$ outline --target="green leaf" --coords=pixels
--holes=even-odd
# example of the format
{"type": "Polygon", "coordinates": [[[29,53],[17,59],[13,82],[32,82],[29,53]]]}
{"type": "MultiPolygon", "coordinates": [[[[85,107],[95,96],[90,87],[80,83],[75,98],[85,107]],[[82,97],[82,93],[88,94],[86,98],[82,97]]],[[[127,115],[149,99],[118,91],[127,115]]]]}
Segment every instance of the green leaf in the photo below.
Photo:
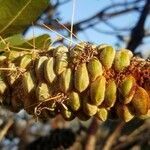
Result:
{"type": "Polygon", "coordinates": [[[17,34],[15,35],[14,35],[10,37],[4,39],[0,39],[0,51],[3,51],[6,47],[7,45],[11,46],[15,46],[22,45],[25,41],[22,35],[21,34],[17,34]]]}
{"type": "Polygon", "coordinates": [[[8,37],[14,34],[16,34],[22,32],[38,18],[46,8],[48,6],[49,2],[49,0],[0,0],[0,36],[2,36],[4,38],[8,37]]]}
{"type": "Polygon", "coordinates": [[[48,34],[44,34],[44,35],[39,36],[31,39],[26,42],[20,46],[22,47],[30,49],[33,49],[35,45],[36,50],[37,49],[43,50],[47,50],[50,45],[52,41],[49,35],[48,34]]]}
{"type": "Polygon", "coordinates": [[[44,34],[34,38],[27,40],[25,40],[21,34],[17,34],[15,35],[14,35],[10,37],[3,39],[0,40],[0,52],[4,52],[5,50],[5,48],[9,47],[9,49],[14,51],[15,50],[20,51],[22,49],[23,51],[23,48],[31,50],[29,49],[33,50],[34,46],[36,48],[34,49],[42,50],[40,51],[46,50],[48,49],[51,43],[51,39],[49,35],[48,34],[44,34]]]}

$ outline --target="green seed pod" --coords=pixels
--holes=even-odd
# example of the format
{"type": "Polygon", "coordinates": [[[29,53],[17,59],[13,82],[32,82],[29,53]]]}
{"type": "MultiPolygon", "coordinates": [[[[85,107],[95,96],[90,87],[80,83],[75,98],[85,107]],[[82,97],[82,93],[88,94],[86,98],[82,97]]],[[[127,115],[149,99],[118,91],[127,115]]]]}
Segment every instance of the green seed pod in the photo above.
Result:
{"type": "Polygon", "coordinates": [[[36,76],[39,80],[43,79],[44,75],[44,63],[48,58],[46,56],[42,56],[36,61],[35,66],[35,70],[36,76]]]}
{"type": "Polygon", "coordinates": [[[34,104],[38,103],[37,102],[35,90],[36,90],[36,79],[33,71],[28,71],[30,72],[25,72],[22,78],[22,81],[23,91],[25,94],[24,101],[23,99],[25,111],[26,110],[28,113],[33,115],[34,113],[34,109],[36,105],[32,105],[34,104]]]}
{"type": "Polygon", "coordinates": [[[97,59],[99,58],[93,57],[89,62],[87,65],[88,73],[89,71],[89,76],[91,81],[95,81],[96,79],[97,78],[103,74],[103,71],[102,66],[99,60],[97,59]]]}
{"type": "Polygon", "coordinates": [[[114,67],[116,71],[121,71],[130,65],[130,61],[133,55],[132,52],[126,49],[122,49],[119,51],[117,51],[114,62],[114,67]]]}
{"type": "Polygon", "coordinates": [[[135,77],[133,77],[130,75],[126,77],[125,78],[121,83],[119,86],[119,88],[118,88],[121,95],[120,101],[125,104],[126,104],[130,103],[134,95],[135,91],[136,82],[134,78],[135,77]]]}
{"type": "Polygon", "coordinates": [[[61,113],[64,119],[68,121],[70,121],[74,119],[75,117],[71,111],[70,110],[63,107],[61,109],[61,113]]]}
{"type": "Polygon", "coordinates": [[[52,95],[52,90],[46,83],[42,82],[40,82],[37,87],[36,90],[36,96],[38,100],[39,101],[43,101],[51,97],[52,95]]]}
{"type": "Polygon", "coordinates": [[[82,101],[82,107],[83,111],[86,115],[90,116],[90,117],[95,115],[97,111],[97,109],[98,109],[96,105],[90,104],[89,100],[90,102],[90,98],[88,94],[86,95],[84,95],[82,101]]]}
{"type": "Polygon", "coordinates": [[[101,51],[105,49],[107,47],[111,47],[111,45],[105,44],[101,44],[96,47],[96,48],[99,54],[100,52],[101,54],[101,51]]]}
{"type": "Polygon", "coordinates": [[[56,74],[59,75],[64,71],[65,71],[68,66],[68,58],[67,54],[62,54],[61,58],[60,56],[58,57],[56,57],[55,70],[56,74]]]}
{"type": "Polygon", "coordinates": [[[64,46],[59,46],[53,50],[53,56],[55,57],[59,57],[60,55],[60,57],[64,54],[68,52],[68,48],[64,46]]]}
{"type": "Polygon", "coordinates": [[[128,122],[134,118],[134,116],[130,107],[126,105],[120,105],[120,104],[116,106],[117,115],[118,115],[120,119],[125,120],[123,121],[128,122]]]}
{"type": "Polygon", "coordinates": [[[97,110],[97,106],[95,105],[93,105],[87,102],[85,102],[83,106],[83,110],[86,115],[90,116],[94,116],[96,114],[97,110]]]}
{"type": "Polygon", "coordinates": [[[134,96],[131,102],[132,105],[135,111],[136,115],[144,115],[148,112],[148,108],[149,96],[145,90],[141,87],[137,86],[134,96]]]}
{"type": "Polygon", "coordinates": [[[73,91],[70,93],[69,94],[69,98],[67,102],[69,102],[66,104],[68,104],[70,108],[74,111],[78,111],[79,110],[81,105],[80,102],[80,98],[78,93],[73,91]]]}
{"type": "Polygon", "coordinates": [[[100,106],[103,101],[104,101],[105,91],[106,80],[104,76],[98,78],[93,82],[91,83],[90,90],[90,95],[92,104],[97,105],[98,106],[99,104],[100,106]]]}
{"type": "Polygon", "coordinates": [[[108,113],[107,109],[103,108],[98,108],[97,112],[95,116],[100,120],[102,121],[106,121],[108,118],[108,113]]]}
{"type": "Polygon", "coordinates": [[[51,84],[55,79],[56,81],[56,75],[54,71],[54,67],[55,59],[52,57],[51,57],[47,59],[44,64],[44,76],[47,82],[51,84]]]}
{"type": "Polygon", "coordinates": [[[117,87],[115,81],[113,79],[109,79],[111,80],[108,80],[106,85],[105,96],[104,103],[106,106],[107,107],[113,107],[116,101],[117,87]]]}
{"type": "Polygon", "coordinates": [[[32,60],[32,56],[30,55],[26,55],[22,56],[20,60],[19,67],[22,68],[26,69],[30,64],[32,60]]]}
{"type": "Polygon", "coordinates": [[[56,59],[55,64],[55,71],[57,75],[59,75],[64,71],[65,71],[68,65],[68,54],[67,53],[68,51],[67,47],[63,46],[60,46],[58,47],[54,50],[53,55],[55,58],[56,59]]]}
{"type": "Polygon", "coordinates": [[[65,71],[60,74],[59,81],[59,86],[62,92],[66,93],[67,91],[71,89],[72,83],[72,72],[71,68],[67,68],[65,71]]]}
{"type": "Polygon", "coordinates": [[[100,53],[99,58],[102,64],[105,68],[106,69],[110,69],[112,66],[115,56],[116,52],[113,48],[114,47],[108,46],[107,46],[103,48],[100,53]]]}
{"type": "Polygon", "coordinates": [[[36,84],[35,83],[36,79],[34,75],[33,71],[28,71],[30,72],[25,72],[22,78],[23,86],[24,90],[27,94],[30,93],[34,88],[35,90],[36,84]]]}
{"type": "Polygon", "coordinates": [[[89,77],[87,69],[86,63],[82,63],[84,64],[80,64],[77,69],[76,71],[75,69],[75,73],[74,78],[75,78],[74,83],[75,88],[81,93],[82,92],[87,89],[87,88],[89,84],[89,77]]]}
{"type": "Polygon", "coordinates": [[[57,59],[55,71],[57,75],[59,75],[64,71],[65,71],[68,66],[68,60],[67,62],[66,58],[59,60],[57,59]]]}

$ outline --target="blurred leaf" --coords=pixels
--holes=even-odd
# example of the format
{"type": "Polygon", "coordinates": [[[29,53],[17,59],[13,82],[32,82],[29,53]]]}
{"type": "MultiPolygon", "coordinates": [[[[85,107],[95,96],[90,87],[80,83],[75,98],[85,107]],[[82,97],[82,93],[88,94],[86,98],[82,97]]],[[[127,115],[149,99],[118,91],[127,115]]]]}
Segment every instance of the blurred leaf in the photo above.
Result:
{"type": "Polygon", "coordinates": [[[34,45],[36,49],[47,50],[49,46],[51,43],[51,39],[49,35],[48,34],[44,34],[44,35],[39,36],[29,40],[20,46],[22,47],[30,49],[33,49],[34,47],[34,45]]]}
{"type": "Polygon", "coordinates": [[[23,38],[24,37],[20,34],[15,34],[17,35],[14,35],[5,39],[0,39],[0,52],[2,50],[3,51],[5,47],[6,49],[6,45],[9,44],[9,46],[15,46],[23,44],[25,41],[23,38]]]}
{"type": "Polygon", "coordinates": [[[50,44],[51,44],[51,39],[49,35],[48,34],[44,34],[34,38],[27,40],[25,40],[21,34],[18,34],[14,35],[10,37],[3,39],[0,40],[0,52],[4,52],[6,47],[8,46],[10,50],[15,50],[20,51],[22,49],[23,51],[23,48],[27,49],[31,49],[31,51],[34,47],[34,45],[36,49],[40,49],[42,52],[42,50],[46,50],[48,49],[50,44]]]}
{"type": "Polygon", "coordinates": [[[22,32],[37,19],[46,8],[48,6],[49,0],[0,0],[0,35],[4,38],[8,37],[14,34],[16,34],[22,32]]]}

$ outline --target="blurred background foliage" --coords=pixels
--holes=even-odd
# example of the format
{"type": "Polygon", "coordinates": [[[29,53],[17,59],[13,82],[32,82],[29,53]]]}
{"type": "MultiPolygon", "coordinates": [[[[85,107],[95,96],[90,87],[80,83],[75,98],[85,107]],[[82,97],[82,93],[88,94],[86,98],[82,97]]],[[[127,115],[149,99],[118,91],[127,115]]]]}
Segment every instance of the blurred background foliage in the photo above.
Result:
{"type": "MultiPolygon", "coordinates": [[[[125,124],[119,120],[115,121],[109,120],[103,123],[93,118],[86,122],[80,121],[76,119],[71,122],[65,122],[61,116],[57,116],[56,118],[41,122],[36,122],[34,118],[26,114],[23,110],[16,115],[11,112],[0,106],[0,149],[5,150],[14,149],[12,150],[23,149],[40,149],[44,150],[55,149],[65,149],[69,148],[71,150],[81,149],[90,150],[100,149],[105,150],[150,150],[150,120],[139,120],[135,119],[125,124]]],[[[80,40],[86,41],[97,44],[107,43],[113,45],[118,49],[122,47],[125,47],[133,51],[134,54],[146,58],[150,57],[150,0],[76,0],[74,23],[74,32],[80,40]]],[[[68,38],[69,38],[70,34],[65,28],[66,26],[70,31],[71,26],[72,8],[73,0],[11,0],[0,0],[0,53],[4,53],[8,43],[11,50],[15,47],[33,48],[32,43],[34,38],[36,48],[44,49],[48,48],[51,41],[50,37],[53,39],[58,39],[58,35],[55,31],[68,38]],[[44,24],[52,30],[47,29],[43,24],[44,24]]],[[[59,43],[67,44],[67,41],[63,38],[59,38],[59,43]]],[[[74,38],[74,42],[80,42],[74,38]]]]}

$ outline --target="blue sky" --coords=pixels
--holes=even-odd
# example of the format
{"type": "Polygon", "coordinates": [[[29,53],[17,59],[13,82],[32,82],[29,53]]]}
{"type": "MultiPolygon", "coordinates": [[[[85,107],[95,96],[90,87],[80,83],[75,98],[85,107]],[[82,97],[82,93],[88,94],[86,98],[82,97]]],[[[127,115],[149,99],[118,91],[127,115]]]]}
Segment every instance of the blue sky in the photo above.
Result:
{"type": "MultiPolygon", "coordinates": [[[[106,6],[110,5],[112,3],[120,2],[120,0],[76,0],[75,13],[74,19],[74,23],[79,22],[79,21],[89,17],[93,15],[101,10],[106,6]]],[[[95,31],[92,29],[88,29],[83,32],[79,32],[77,36],[78,36],[78,38],[85,41],[89,41],[97,44],[106,43],[108,43],[114,45],[116,44],[118,40],[114,35],[99,33],[95,31]]],[[[115,25],[115,26],[122,27],[128,26],[129,27],[136,23],[138,19],[138,13],[131,13],[123,15],[122,15],[119,17],[118,17],[111,19],[111,23],[115,25]]],[[[62,20],[60,22],[62,23],[71,22],[72,10],[72,6],[73,0],[70,2],[65,4],[60,7],[59,7],[58,11],[62,20]]],[[[54,33],[46,31],[48,30],[43,30],[36,28],[35,29],[35,36],[42,35],[40,34],[46,33],[50,34],[53,38],[54,37],[57,35],[54,33]]],[[[98,29],[109,30],[107,31],[112,31],[107,25],[101,22],[96,26],[98,29]]],[[[27,34],[26,37],[31,37],[33,32],[31,28],[27,34]]],[[[124,47],[126,45],[123,43],[121,43],[120,47],[124,47]]],[[[150,21],[147,21],[147,25],[149,28],[150,24],[150,21]]],[[[128,32],[124,34],[127,34],[128,36],[128,32]]],[[[127,0],[125,1],[129,1],[131,0],[127,0]]]]}

